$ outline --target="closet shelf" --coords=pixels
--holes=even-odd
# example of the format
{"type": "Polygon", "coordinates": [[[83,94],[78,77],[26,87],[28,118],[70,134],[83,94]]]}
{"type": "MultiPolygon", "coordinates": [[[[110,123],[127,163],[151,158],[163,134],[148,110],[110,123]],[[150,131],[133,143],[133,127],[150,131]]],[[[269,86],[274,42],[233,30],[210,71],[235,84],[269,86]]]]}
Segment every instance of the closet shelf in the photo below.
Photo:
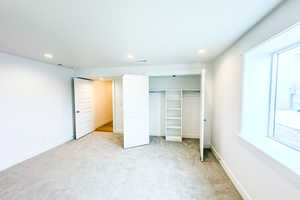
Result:
{"type": "Polygon", "coordinates": [[[170,129],[181,129],[181,126],[168,126],[165,128],[170,129]]]}
{"type": "Polygon", "coordinates": [[[166,131],[165,129],[166,140],[175,141],[181,141],[182,137],[182,126],[181,128],[182,120],[182,102],[183,98],[181,89],[177,90],[166,90],[165,97],[166,114],[165,112],[166,120],[166,131]],[[167,112],[170,110],[177,111],[176,114],[171,112],[167,112]],[[174,122],[167,120],[176,120],[174,125],[174,122]]]}
{"type": "Polygon", "coordinates": [[[200,89],[183,89],[183,92],[200,92],[200,89]]]}
{"type": "Polygon", "coordinates": [[[164,92],[168,91],[173,92],[178,92],[182,90],[183,92],[187,91],[194,92],[192,91],[196,92],[200,92],[200,89],[190,88],[186,88],[188,89],[149,89],[149,92],[164,92]]]}
{"type": "Polygon", "coordinates": [[[180,107],[174,108],[176,107],[172,108],[167,108],[167,110],[176,110],[180,111],[182,109],[180,107]]]}
{"type": "Polygon", "coordinates": [[[182,118],[180,117],[166,117],[167,120],[180,120],[182,118]]]}
{"type": "Polygon", "coordinates": [[[181,100],[177,99],[167,99],[168,102],[181,102],[181,100]]]}
{"type": "Polygon", "coordinates": [[[149,92],[152,93],[156,93],[165,92],[165,90],[159,89],[150,89],[149,92]]]}

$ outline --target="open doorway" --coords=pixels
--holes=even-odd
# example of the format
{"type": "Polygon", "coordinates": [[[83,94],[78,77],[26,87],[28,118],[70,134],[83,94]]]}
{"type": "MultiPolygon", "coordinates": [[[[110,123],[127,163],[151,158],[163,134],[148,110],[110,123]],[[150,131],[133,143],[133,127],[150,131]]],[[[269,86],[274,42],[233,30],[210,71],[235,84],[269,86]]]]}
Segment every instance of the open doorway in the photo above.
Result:
{"type": "Polygon", "coordinates": [[[75,131],[74,138],[78,139],[86,135],[95,131],[100,132],[121,133],[123,132],[122,111],[122,77],[107,77],[105,78],[74,78],[74,111],[75,131]]]}
{"type": "Polygon", "coordinates": [[[112,80],[97,80],[93,81],[93,90],[94,94],[93,96],[94,110],[94,115],[95,131],[106,132],[113,132],[113,87],[112,80]]]}
{"type": "Polygon", "coordinates": [[[95,131],[99,127],[113,123],[113,134],[119,134],[122,138],[123,148],[129,148],[143,145],[149,143],[149,112],[148,77],[143,75],[124,75],[120,77],[115,77],[95,78],[74,78],[74,109],[75,131],[75,139],[79,139],[84,136],[95,131]],[[104,80],[109,82],[104,82],[110,86],[106,87],[103,87],[104,80]],[[103,99],[106,99],[109,95],[108,102],[103,103],[103,99]],[[109,109],[111,114],[107,114],[106,109],[109,109]],[[104,108],[100,106],[97,104],[104,104],[104,108]],[[99,90],[94,88],[100,88],[99,90]]]}

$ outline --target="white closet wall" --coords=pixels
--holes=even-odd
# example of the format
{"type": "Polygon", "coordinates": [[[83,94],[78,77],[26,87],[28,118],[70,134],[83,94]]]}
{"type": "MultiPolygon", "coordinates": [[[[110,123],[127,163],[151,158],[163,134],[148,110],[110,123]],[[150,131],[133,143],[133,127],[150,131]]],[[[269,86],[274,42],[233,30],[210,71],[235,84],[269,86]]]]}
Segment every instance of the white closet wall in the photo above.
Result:
{"type": "Polygon", "coordinates": [[[183,105],[182,118],[183,122],[182,126],[183,130],[183,137],[186,138],[199,138],[200,128],[201,107],[199,106],[201,105],[200,92],[183,92],[183,105]]]}
{"type": "Polygon", "coordinates": [[[150,86],[149,84],[150,89],[181,89],[179,88],[186,89],[200,89],[200,75],[187,75],[185,76],[178,76],[174,77],[170,76],[158,76],[150,77],[149,82],[150,86]]]}
{"type": "Polygon", "coordinates": [[[164,135],[165,125],[165,117],[164,119],[165,113],[165,93],[159,92],[155,92],[157,93],[150,93],[149,95],[150,101],[149,99],[150,115],[150,135],[155,136],[162,136],[164,135]]]}
{"type": "Polygon", "coordinates": [[[182,134],[183,138],[199,138],[200,132],[200,75],[190,75],[188,76],[178,76],[174,77],[168,76],[150,77],[149,81],[150,90],[155,90],[158,92],[151,92],[150,95],[150,135],[155,136],[165,136],[165,125],[166,121],[165,116],[165,92],[160,92],[160,90],[169,89],[183,89],[182,123],[182,134]],[[194,89],[198,90],[198,92],[185,91],[185,90],[194,89]]]}

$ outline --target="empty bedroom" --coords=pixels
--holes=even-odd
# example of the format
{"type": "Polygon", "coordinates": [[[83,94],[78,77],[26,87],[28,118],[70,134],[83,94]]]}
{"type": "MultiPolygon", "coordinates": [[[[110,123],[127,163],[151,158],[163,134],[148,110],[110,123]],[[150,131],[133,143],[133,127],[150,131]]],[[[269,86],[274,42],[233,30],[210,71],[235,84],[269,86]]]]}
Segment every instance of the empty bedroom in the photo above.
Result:
{"type": "Polygon", "coordinates": [[[77,0],[73,1],[63,0],[40,1],[0,0],[0,100],[0,200],[196,200],[298,200],[300,195],[300,82],[299,74],[300,52],[300,0],[229,0],[225,1],[211,0],[77,0]]]}

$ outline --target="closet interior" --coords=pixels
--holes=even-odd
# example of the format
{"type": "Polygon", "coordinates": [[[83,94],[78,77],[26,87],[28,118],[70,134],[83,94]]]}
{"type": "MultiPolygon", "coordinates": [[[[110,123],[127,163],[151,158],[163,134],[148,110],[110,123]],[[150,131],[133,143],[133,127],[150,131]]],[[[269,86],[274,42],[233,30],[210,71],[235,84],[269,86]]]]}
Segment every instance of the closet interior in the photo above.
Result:
{"type": "Polygon", "coordinates": [[[200,109],[201,101],[200,94],[201,82],[200,75],[182,75],[180,76],[149,76],[149,93],[150,123],[150,135],[155,136],[165,136],[166,141],[172,141],[181,142],[183,138],[200,138],[200,125],[201,113],[200,109]]]}

